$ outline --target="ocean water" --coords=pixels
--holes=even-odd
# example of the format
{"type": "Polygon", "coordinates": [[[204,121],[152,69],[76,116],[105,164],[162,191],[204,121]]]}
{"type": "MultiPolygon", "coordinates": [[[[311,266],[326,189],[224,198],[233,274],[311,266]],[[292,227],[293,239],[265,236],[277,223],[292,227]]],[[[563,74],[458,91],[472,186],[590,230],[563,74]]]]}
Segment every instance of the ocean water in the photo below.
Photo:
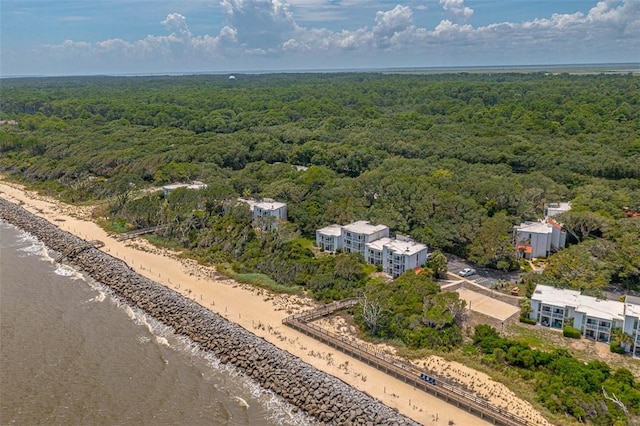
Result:
{"type": "Polygon", "coordinates": [[[294,413],[293,407],[229,366],[221,365],[216,358],[197,349],[186,339],[174,335],[171,330],[113,297],[107,288],[84,277],[71,267],[55,264],[45,247],[33,237],[0,221],[0,425],[311,425],[314,421],[301,413],[294,413]]]}

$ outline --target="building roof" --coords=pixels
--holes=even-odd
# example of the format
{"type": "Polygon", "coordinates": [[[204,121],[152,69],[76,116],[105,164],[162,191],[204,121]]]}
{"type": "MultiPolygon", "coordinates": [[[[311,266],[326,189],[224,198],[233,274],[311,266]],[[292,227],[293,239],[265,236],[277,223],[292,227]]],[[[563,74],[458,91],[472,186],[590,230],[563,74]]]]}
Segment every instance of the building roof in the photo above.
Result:
{"type": "Polygon", "coordinates": [[[580,296],[580,304],[576,309],[577,312],[581,312],[591,317],[607,319],[612,319],[624,320],[624,303],[610,300],[602,300],[587,296],[580,296]]]}
{"type": "Polygon", "coordinates": [[[625,298],[625,315],[640,318],[640,297],[633,296],[627,295],[625,298]]]}
{"type": "Polygon", "coordinates": [[[395,239],[384,246],[391,251],[396,254],[408,255],[412,255],[420,252],[423,250],[428,249],[426,245],[416,242],[412,240],[401,240],[395,239]]]}
{"type": "Polygon", "coordinates": [[[256,207],[262,210],[271,211],[277,210],[283,207],[286,207],[286,203],[279,202],[271,200],[267,201],[258,201],[250,199],[238,198],[238,200],[245,203],[249,205],[250,209],[252,210],[256,207]]]}
{"type": "Polygon", "coordinates": [[[272,210],[277,210],[283,207],[286,207],[286,203],[274,201],[270,202],[262,201],[264,202],[259,202],[255,204],[255,206],[263,210],[274,211],[272,210]]]}
{"type": "Polygon", "coordinates": [[[553,216],[569,211],[571,208],[571,202],[562,202],[558,203],[551,203],[546,205],[545,208],[545,214],[548,216],[553,216]]]}
{"type": "Polygon", "coordinates": [[[590,296],[581,295],[579,291],[558,288],[542,285],[537,285],[531,299],[554,306],[573,307],[575,311],[586,315],[592,317],[611,320],[615,319],[619,320],[623,320],[624,310],[624,305],[622,302],[598,299],[590,296]]]}
{"type": "Polygon", "coordinates": [[[367,243],[366,246],[368,248],[374,249],[378,251],[382,251],[385,245],[393,241],[392,239],[387,237],[383,237],[372,242],[367,243]]]}
{"type": "Polygon", "coordinates": [[[561,289],[554,287],[542,285],[537,285],[531,297],[531,300],[536,300],[548,304],[559,306],[569,306],[576,307],[578,304],[578,298],[580,295],[579,291],[565,289],[561,289]]]}
{"type": "Polygon", "coordinates": [[[368,235],[376,233],[383,230],[388,229],[388,227],[384,225],[373,225],[366,221],[357,221],[343,226],[343,230],[344,229],[351,232],[368,235]]]}
{"type": "Polygon", "coordinates": [[[562,231],[563,229],[562,224],[561,224],[554,220],[550,218],[547,218],[545,222],[551,226],[552,226],[562,231]]]}
{"type": "Polygon", "coordinates": [[[532,233],[545,234],[552,233],[552,226],[544,222],[526,222],[514,227],[517,232],[527,232],[532,233]]]}
{"type": "Polygon", "coordinates": [[[318,228],[317,232],[323,235],[338,236],[340,236],[342,231],[342,227],[337,224],[333,224],[319,229],[318,228]]]}

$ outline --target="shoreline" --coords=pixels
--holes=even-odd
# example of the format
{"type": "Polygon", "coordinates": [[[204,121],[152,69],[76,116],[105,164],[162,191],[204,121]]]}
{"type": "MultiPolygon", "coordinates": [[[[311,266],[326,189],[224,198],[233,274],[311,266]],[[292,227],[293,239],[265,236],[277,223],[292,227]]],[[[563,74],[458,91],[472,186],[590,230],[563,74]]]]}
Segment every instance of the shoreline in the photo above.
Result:
{"type": "Polygon", "coordinates": [[[177,292],[135,272],[124,262],[91,246],[86,247],[86,241],[70,233],[63,231],[47,220],[36,216],[16,204],[0,198],[0,217],[16,227],[31,234],[51,250],[61,253],[70,252],[70,263],[84,274],[109,288],[113,295],[132,308],[141,310],[151,317],[172,329],[174,334],[187,337],[193,344],[216,357],[223,364],[229,364],[266,390],[272,392],[313,418],[321,424],[382,425],[415,425],[415,422],[391,409],[366,393],[357,390],[338,378],[327,374],[319,370],[241,327],[177,292]]]}
{"type": "Polygon", "coordinates": [[[178,253],[156,247],[141,239],[120,242],[111,237],[95,223],[90,220],[89,208],[70,206],[56,200],[27,191],[19,185],[5,182],[0,176],[0,197],[17,204],[55,226],[87,240],[99,240],[105,243],[102,251],[124,261],[136,272],[177,292],[283,350],[322,371],[338,378],[354,388],[370,395],[387,406],[422,424],[448,425],[451,420],[456,424],[490,424],[485,421],[437,398],[418,390],[283,325],[281,320],[293,313],[299,313],[318,305],[314,302],[298,296],[278,295],[221,277],[213,267],[205,267],[192,260],[179,258],[178,253]]]}

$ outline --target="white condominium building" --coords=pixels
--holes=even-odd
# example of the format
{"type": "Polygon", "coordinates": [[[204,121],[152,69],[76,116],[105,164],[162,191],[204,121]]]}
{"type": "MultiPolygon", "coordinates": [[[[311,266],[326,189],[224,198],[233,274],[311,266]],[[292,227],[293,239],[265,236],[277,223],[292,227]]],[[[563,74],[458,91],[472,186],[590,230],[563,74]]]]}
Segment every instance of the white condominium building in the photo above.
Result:
{"type": "Polygon", "coordinates": [[[537,323],[543,326],[560,329],[569,324],[580,331],[584,337],[600,342],[611,342],[613,329],[620,328],[633,338],[633,343],[625,348],[636,356],[640,356],[640,338],[639,334],[640,312],[640,298],[628,296],[625,302],[598,299],[590,296],[581,295],[579,291],[557,288],[538,284],[531,298],[531,311],[530,318],[535,319],[537,323]]]}
{"type": "Polygon", "coordinates": [[[389,228],[384,225],[373,225],[366,221],[356,221],[342,227],[343,233],[343,247],[346,252],[358,252],[365,256],[366,256],[366,244],[377,240],[381,238],[389,237],[389,228]]]}
{"type": "Polygon", "coordinates": [[[546,257],[550,255],[552,251],[558,250],[565,247],[566,241],[566,232],[561,225],[548,217],[545,221],[535,222],[526,222],[514,227],[514,238],[517,252],[524,258],[529,259],[540,257],[546,257]]]}
{"type": "Polygon", "coordinates": [[[565,212],[569,211],[571,208],[571,202],[561,202],[559,203],[550,203],[545,205],[544,212],[545,217],[552,217],[565,212]]]}
{"type": "Polygon", "coordinates": [[[342,226],[335,224],[316,230],[316,245],[326,251],[334,252],[340,250],[362,253],[367,263],[381,267],[384,272],[394,278],[411,269],[424,265],[427,259],[428,249],[426,245],[414,241],[408,237],[398,236],[393,239],[389,237],[389,228],[384,225],[373,225],[365,221],[358,221],[342,226]]]}
{"type": "Polygon", "coordinates": [[[252,216],[254,221],[258,222],[263,229],[269,229],[277,227],[278,221],[287,221],[287,207],[286,203],[279,202],[266,198],[259,201],[253,200],[252,199],[238,198],[239,201],[247,204],[252,212],[252,216]]]}
{"type": "Polygon", "coordinates": [[[632,342],[628,350],[636,357],[640,357],[640,297],[630,296],[626,296],[624,304],[625,304],[624,311],[624,322],[623,331],[632,337],[632,342]]]}

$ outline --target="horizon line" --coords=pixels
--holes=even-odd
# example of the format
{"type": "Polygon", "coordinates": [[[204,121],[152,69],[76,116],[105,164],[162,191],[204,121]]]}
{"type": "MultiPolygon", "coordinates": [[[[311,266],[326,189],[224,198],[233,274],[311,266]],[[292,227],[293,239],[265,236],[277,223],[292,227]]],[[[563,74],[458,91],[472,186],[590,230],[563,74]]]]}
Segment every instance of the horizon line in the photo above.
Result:
{"type": "Polygon", "coordinates": [[[492,65],[429,66],[368,67],[323,68],[313,69],[298,68],[286,69],[227,70],[215,71],[211,70],[203,71],[174,71],[103,73],[87,74],[28,74],[0,75],[0,79],[21,78],[57,78],[80,77],[109,77],[180,76],[211,75],[236,75],[288,74],[299,73],[303,74],[332,73],[385,72],[404,71],[431,71],[494,70],[526,70],[539,71],[546,66],[555,70],[574,67],[581,68],[594,67],[598,68],[611,67],[629,66],[633,69],[619,69],[611,70],[612,72],[621,73],[627,72],[631,73],[640,71],[640,62],[615,62],[613,63],[550,63],[515,65],[496,64],[492,65]]]}

